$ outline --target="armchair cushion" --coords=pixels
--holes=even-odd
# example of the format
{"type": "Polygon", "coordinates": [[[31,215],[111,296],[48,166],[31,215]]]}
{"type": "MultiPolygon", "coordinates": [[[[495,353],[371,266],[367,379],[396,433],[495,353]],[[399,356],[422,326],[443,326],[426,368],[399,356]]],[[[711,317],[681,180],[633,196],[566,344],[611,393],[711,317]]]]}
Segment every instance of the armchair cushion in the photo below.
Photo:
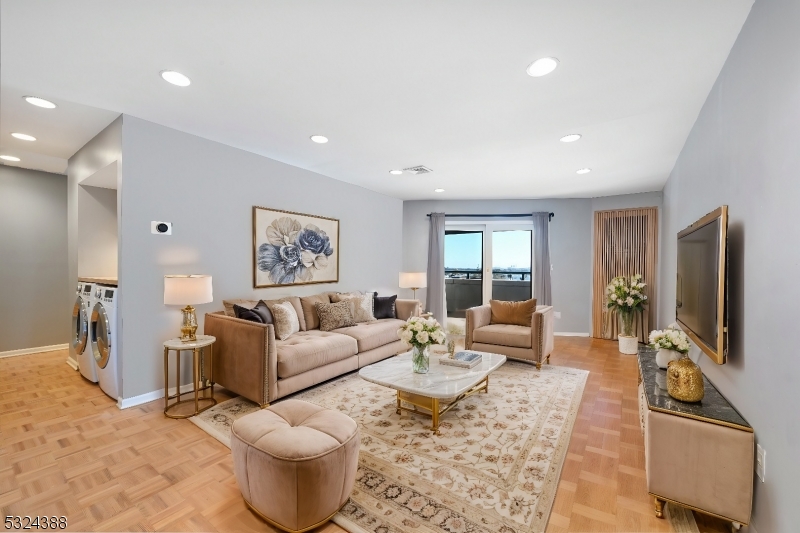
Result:
{"type": "Polygon", "coordinates": [[[297,333],[286,339],[276,341],[277,349],[277,369],[278,377],[282,379],[296,375],[356,355],[358,348],[356,340],[349,336],[336,333],[317,330],[311,330],[297,333]]]}
{"type": "Polygon", "coordinates": [[[478,328],[473,331],[472,338],[473,342],[494,345],[507,346],[531,349],[532,344],[531,328],[519,325],[503,324],[492,324],[478,328]]]}
{"type": "Polygon", "coordinates": [[[536,299],[532,299],[525,301],[510,301],[490,300],[491,314],[491,324],[509,324],[530,327],[533,313],[536,308],[536,299]]]}

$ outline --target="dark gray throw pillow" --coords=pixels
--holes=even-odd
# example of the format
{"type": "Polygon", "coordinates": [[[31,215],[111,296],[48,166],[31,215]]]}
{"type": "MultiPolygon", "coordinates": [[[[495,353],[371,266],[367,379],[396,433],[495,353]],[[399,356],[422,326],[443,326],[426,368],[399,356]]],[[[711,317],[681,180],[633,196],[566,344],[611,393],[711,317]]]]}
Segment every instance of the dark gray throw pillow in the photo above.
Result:
{"type": "Polygon", "coordinates": [[[269,309],[262,299],[253,309],[248,309],[244,307],[234,304],[234,312],[236,317],[247,320],[259,323],[269,324],[273,324],[273,318],[269,309]]]}
{"type": "Polygon", "coordinates": [[[386,297],[379,297],[376,292],[373,299],[374,305],[374,315],[376,319],[393,318],[397,318],[396,311],[396,303],[397,295],[386,297]]]}

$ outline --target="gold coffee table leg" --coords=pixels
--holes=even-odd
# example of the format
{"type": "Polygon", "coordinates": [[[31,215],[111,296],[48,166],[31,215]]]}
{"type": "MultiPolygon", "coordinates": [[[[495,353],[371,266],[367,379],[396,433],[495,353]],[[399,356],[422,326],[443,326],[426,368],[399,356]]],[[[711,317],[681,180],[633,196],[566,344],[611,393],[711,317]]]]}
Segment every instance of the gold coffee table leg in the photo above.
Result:
{"type": "Polygon", "coordinates": [[[400,415],[401,413],[401,402],[400,391],[397,391],[396,398],[396,414],[400,415]]]}
{"type": "Polygon", "coordinates": [[[439,415],[440,417],[439,408],[439,399],[435,398],[432,398],[431,402],[432,428],[434,434],[439,434],[439,415]]]}

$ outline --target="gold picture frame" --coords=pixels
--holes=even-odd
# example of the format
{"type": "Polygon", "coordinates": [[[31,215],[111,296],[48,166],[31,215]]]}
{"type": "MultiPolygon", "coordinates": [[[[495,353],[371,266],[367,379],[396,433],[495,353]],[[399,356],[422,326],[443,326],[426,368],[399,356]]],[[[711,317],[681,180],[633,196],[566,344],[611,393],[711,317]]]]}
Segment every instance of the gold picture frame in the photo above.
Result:
{"type": "Polygon", "coordinates": [[[259,206],[253,206],[252,216],[253,228],[253,280],[254,288],[265,288],[330,283],[339,283],[339,262],[340,220],[333,218],[259,206]]]}

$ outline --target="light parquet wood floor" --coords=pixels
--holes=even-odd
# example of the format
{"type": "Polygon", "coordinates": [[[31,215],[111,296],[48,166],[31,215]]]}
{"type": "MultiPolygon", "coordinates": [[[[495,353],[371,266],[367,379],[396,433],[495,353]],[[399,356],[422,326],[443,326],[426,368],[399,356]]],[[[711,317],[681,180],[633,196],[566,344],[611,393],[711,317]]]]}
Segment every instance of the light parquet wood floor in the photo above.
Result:
{"type": "MultiPolygon", "coordinates": [[[[65,364],[66,351],[0,359],[0,509],[3,515],[68,516],[69,530],[128,531],[275,531],[246,509],[235,482],[229,450],[188,421],[165,419],[161,400],[122,411],[96,387],[65,364]]],[[[557,338],[552,364],[581,368],[591,371],[576,422],[548,530],[553,533],[585,531],[670,532],[668,522],[655,518],[645,489],[643,440],[638,426],[636,361],[632,356],[619,355],[613,342],[574,338],[557,338]]],[[[704,521],[701,532],[725,531],[720,524],[704,521]]],[[[332,523],[316,530],[325,533],[344,531],[332,523]]],[[[222,401],[228,397],[223,391],[217,395],[222,401]]]]}

